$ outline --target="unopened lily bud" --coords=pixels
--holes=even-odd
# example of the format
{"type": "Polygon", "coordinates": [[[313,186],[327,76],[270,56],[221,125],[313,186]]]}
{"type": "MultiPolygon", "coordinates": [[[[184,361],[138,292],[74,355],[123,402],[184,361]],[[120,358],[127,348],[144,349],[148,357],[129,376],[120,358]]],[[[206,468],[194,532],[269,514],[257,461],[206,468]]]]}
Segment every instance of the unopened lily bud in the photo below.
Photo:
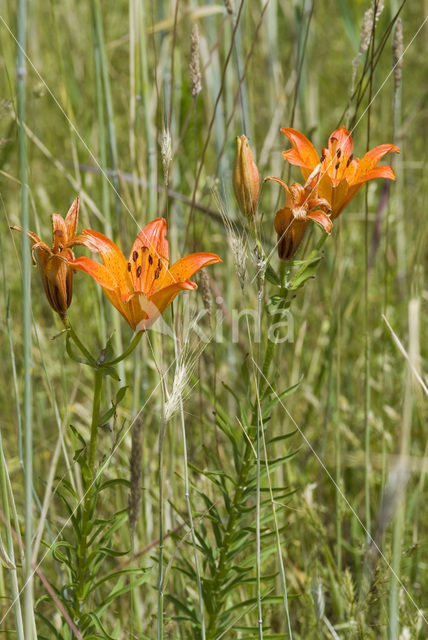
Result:
{"type": "Polygon", "coordinates": [[[245,134],[237,137],[237,150],[233,172],[233,186],[235,194],[240,210],[246,217],[251,218],[255,216],[257,209],[259,193],[260,179],[258,170],[254,160],[252,152],[245,134]]]}

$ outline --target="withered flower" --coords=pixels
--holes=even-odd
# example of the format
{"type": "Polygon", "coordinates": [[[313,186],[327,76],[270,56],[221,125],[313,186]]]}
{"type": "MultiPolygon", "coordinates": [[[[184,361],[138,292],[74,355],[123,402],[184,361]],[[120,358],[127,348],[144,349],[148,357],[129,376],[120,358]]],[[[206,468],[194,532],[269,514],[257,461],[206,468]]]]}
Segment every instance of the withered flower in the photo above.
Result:
{"type": "MultiPolygon", "coordinates": [[[[70,208],[65,219],[58,213],[52,214],[52,244],[51,248],[32,231],[27,232],[32,244],[33,264],[37,264],[33,254],[36,254],[40,273],[47,299],[52,308],[63,317],[66,313],[72,301],[73,281],[73,271],[67,260],[74,258],[72,247],[79,243],[76,233],[79,208],[79,198],[76,198],[70,208]]],[[[11,229],[22,231],[22,227],[12,225],[11,229]]]]}

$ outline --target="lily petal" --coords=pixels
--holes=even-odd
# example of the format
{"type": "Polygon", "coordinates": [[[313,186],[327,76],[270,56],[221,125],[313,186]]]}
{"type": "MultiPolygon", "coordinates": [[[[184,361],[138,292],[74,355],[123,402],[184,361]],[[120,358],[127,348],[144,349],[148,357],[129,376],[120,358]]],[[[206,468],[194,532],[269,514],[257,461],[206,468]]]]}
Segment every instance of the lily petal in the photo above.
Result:
{"type": "MultiPolygon", "coordinates": [[[[354,182],[361,182],[364,175],[373,170],[381,159],[387,154],[391,152],[400,152],[400,148],[395,145],[391,144],[382,144],[368,151],[359,162],[355,175],[354,182]]],[[[376,177],[382,177],[381,175],[376,177]]]]}
{"type": "Polygon", "coordinates": [[[319,164],[320,160],[317,151],[311,142],[300,132],[292,128],[281,128],[281,132],[288,137],[294,149],[284,152],[282,156],[292,164],[312,170],[319,164]]]}
{"type": "Polygon", "coordinates": [[[306,217],[311,219],[322,227],[326,233],[330,234],[332,229],[332,222],[330,218],[326,213],[321,210],[315,210],[308,213],[306,217]]]}
{"type": "Polygon", "coordinates": [[[103,289],[109,300],[122,315],[131,327],[133,327],[131,310],[125,302],[118,286],[110,270],[104,265],[86,256],[82,256],[74,260],[68,260],[68,263],[73,269],[85,272],[93,278],[103,289]]]}
{"type": "Polygon", "coordinates": [[[130,278],[128,274],[128,265],[124,255],[117,245],[102,233],[89,229],[84,229],[81,235],[82,240],[81,244],[85,246],[90,250],[94,252],[98,252],[105,266],[110,273],[112,278],[118,286],[122,297],[126,296],[132,288],[130,278]]]}
{"type": "MultiPolygon", "coordinates": [[[[43,245],[47,248],[49,252],[51,252],[50,248],[33,232],[31,231],[27,231],[27,234],[31,241],[33,245],[35,244],[39,244],[43,245]]],[[[15,230],[22,232],[23,228],[22,227],[17,225],[12,225],[14,226],[10,226],[10,229],[15,230]]]]}
{"type": "Polygon", "coordinates": [[[104,288],[113,291],[117,291],[118,285],[110,270],[104,265],[86,256],[82,256],[73,260],[68,260],[68,262],[72,268],[86,273],[91,276],[94,280],[104,288]]]}
{"type": "Polygon", "coordinates": [[[170,267],[164,279],[162,286],[162,290],[169,285],[183,283],[187,281],[195,273],[201,268],[211,264],[222,262],[221,258],[217,255],[212,253],[201,252],[190,254],[180,259],[170,267]]]}
{"type": "Polygon", "coordinates": [[[64,220],[62,216],[58,213],[54,213],[52,216],[52,251],[57,254],[66,245],[67,239],[67,228],[64,220]]]}
{"type": "Polygon", "coordinates": [[[141,291],[149,295],[154,288],[159,288],[165,276],[169,262],[169,244],[166,238],[167,228],[166,220],[163,218],[157,218],[146,226],[138,235],[134,243],[129,257],[128,268],[132,282],[133,288],[137,291],[141,291]]]}
{"type": "Polygon", "coordinates": [[[290,193],[290,189],[286,183],[285,182],[285,181],[280,178],[272,176],[269,176],[264,179],[264,182],[269,181],[274,181],[278,183],[285,191],[287,195],[291,195],[290,193]]]}
{"type": "Polygon", "coordinates": [[[373,179],[380,178],[385,178],[391,180],[395,180],[396,178],[395,173],[391,166],[387,165],[383,165],[374,168],[370,171],[359,178],[355,181],[356,184],[363,183],[373,179]]]}
{"type": "Polygon", "coordinates": [[[79,209],[79,199],[80,198],[76,197],[69,210],[65,218],[65,223],[67,235],[67,242],[71,241],[75,237],[77,229],[79,209]]]}
{"type": "Polygon", "coordinates": [[[329,150],[333,156],[338,153],[337,152],[340,148],[339,157],[346,156],[347,159],[352,153],[353,147],[353,142],[352,137],[350,133],[346,128],[347,127],[342,126],[336,130],[330,135],[328,145],[329,150]]]}
{"type": "Polygon", "coordinates": [[[186,281],[177,282],[161,289],[161,290],[157,292],[150,298],[150,302],[162,313],[166,308],[174,299],[178,293],[182,290],[193,290],[197,289],[197,284],[189,280],[184,280],[186,281]]]}

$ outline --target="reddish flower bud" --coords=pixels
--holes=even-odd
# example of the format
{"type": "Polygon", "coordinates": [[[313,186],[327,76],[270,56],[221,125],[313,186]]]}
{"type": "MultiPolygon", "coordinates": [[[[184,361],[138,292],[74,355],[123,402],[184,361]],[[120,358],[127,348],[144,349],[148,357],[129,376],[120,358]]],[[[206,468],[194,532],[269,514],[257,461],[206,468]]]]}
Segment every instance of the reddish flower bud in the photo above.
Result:
{"type": "Polygon", "coordinates": [[[240,210],[246,217],[251,218],[255,216],[257,209],[259,193],[260,180],[258,170],[254,160],[253,155],[246,136],[242,135],[237,137],[237,150],[233,172],[233,186],[235,194],[240,210]]]}

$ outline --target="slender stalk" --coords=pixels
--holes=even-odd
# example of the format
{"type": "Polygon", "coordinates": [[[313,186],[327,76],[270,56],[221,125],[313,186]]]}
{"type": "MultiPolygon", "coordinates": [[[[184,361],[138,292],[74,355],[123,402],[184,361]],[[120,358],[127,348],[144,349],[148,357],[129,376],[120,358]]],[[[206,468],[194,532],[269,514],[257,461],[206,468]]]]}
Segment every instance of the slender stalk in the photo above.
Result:
{"type": "Polygon", "coordinates": [[[87,566],[88,546],[87,533],[88,525],[93,508],[92,502],[93,498],[93,487],[95,480],[95,460],[101,399],[102,383],[103,375],[102,371],[96,369],[94,375],[94,390],[90,438],[87,457],[88,471],[87,478],[84,477],[84,493],[81,535],[79,546],[78,563],[77,572],[79,577],[78,580],[77,597],[79,610],[79,614],[83,615],[84,595],[87,566]]]}
{"type": "MultiPolygon", "coordinates": [[[[413,401],[413,384],[411,367],[415,365],[419,355],[418,351],[419,333],[419,318],[420,308],[418,299],[413,299],[409,301],[408,310],[409,338],[409,364],[406,368],[406,375],[404,396],[403,417],[401,425],[399,456],[402,470],[406,470],[410,445],[413,401]]],[[[403,541],[405,530],[406,510],[405,487],[402,492],[395,517],[393,532],[391,566],[392,572],[389,596],[388,629],[388,640],[397,640],[400,636],[399,613],[400,604],[399,599],[400,582],[397,578],[400,574],[403,541]]]]}
{"type": "MultiPolygon", "coordinates": [[[[194,557],[195,565],[195,570],[198,590],[201,631],[202,640],[205,640],[206,636],[202,587],[198,554],[197,550],[196,537],[194,527],[193,517],[190,499],[189,486],[188,463],[186,428],[182,395],[180,394],[179,404],[182,433],[183,445],[185,496],[191,534],[194,557]]],[[[176,361],[179,358],[177,342],[177,337],[174,342],[176,361]]]]}
{"type": "MultiPolygon", "coordinates": [[[[370,359],[369,320],[369,301],[368,297],[369,279],[369,233],[368,210],[368,189],[366,184],[365,195],[365,223],[364,227],[365,231],[364,254],[365,273],[364,284],[364,320],[365,370],[364,418],[365,440],[365,512],[367,539],[369,543],[371,537],[371,492],[370,483],[371,471],[370,448],[371,431],[369,414],[370,410],[370,359]]],[[[374,70],[374,54],[375,38],[376,20],[373,20],[372,34],[371,39],[371,49],[368,106],[367,113],[367,151],[370,146],[371,103],[372,101],[372,85],[374,70]]],[[[377,1],[374,4],[374,12],[376,15],[377,7],[377,1]]]]}
{"type": "Polygon", "coordinates": [[[182,397],[180,397],[180,412],[182,432],[183,442],[184,466],[185,496],[190,528],[191,528],[191,533],[194,556],[199,602],[199,606],[201,629],[201,634],[202,640],[205,640],[206,636],[204,612],[203,602],[202,587],[198,554],[196,546],[196,538],[194,530],[194,525],[189,492],[188,463],[187,452],[186,431],[182,397]]]}
{"type": "MultiPolygon", "coordinates": [[[[13,541],[12,530],[12,526],[7,526],[6,530],[7,552],[12,565],[9,569],[10,578],[16,629],[16,636],[18,640],[25,640],[23,623],[21,610],[20,595],[16,568],[15,563],[13,541]]],[[[0,489],[2,500],[4,518],[7,523],[11,523],[11,516],[9,506],[8,493],[7,468],[0,433],[0,489]]]]}
{"type": "Polygon", "coordinates": [[[139,343],[144,332],[135,333],[128,347],[118,356],[112,360],[103,362],[97,362],[75,332],[67,316],[63,316],[62,319],[64,325],[71,338],[77,347],[89,362],[86,363],[98,370],[102,368],[119,364],[132,353],[139,343]]]}
{"type": "Polygon", "coordinates": [[[145,11],[143,2],[138,2],[137,6],[138,20],[138,35],[140,66],[140,76],[142,103],[142,109],[144,116],[144,131],[147,148],[147,176],[148,180],[147,211],[147,215],[149,220],[155,216],[156,212],[156,165],[157,159],[155,139],[153,134],[154,128],[150,119],[151,109],[150,102],[151,102],[148,67],[149,56],[147,54],[147,45],[146,32],[145,11]]]}
{"type": "Polygon", "coordinates": [[[88,360],[90,362],[95,365],[95,360],[78,336],[74,330],[67,316],[62,316],[61,318],[65,328],[76,345],[81,352],[88,360]]]}
{"type": "MultiPolygon", "coordinates": [[[[256,487],[256,552],[257,596],[258,618],[259,639],[263,640],[263,618],[262,603],[261,580],[261,554],[260,523],[261,507],[260,503],[261,497],[261,479],[260,475],[261,469],[260,463],[261,441],[261,433],[263,429],[263,421],[261,407],[261,398],[260,393],[261,383],[259,370],[256,377],[257,391],[257,426],[256,449],[257,456],[256,459],[256,474],[257,478],[256,487]]],[[[261,325],[262,307],[264,287],[264,270],[261,270],[258,280],[258,313],[257,317],[259,341],[258,350],[258,360],[260,363],[261,357],[260,341],[261,331],[261,325]]],[[[271,341],[268,340],[268,346],[271,341]]]]}
{"type": "MultiPolygon", "coordinates": [[[[107,141],[110,155],[112,170],[112,178],[116,199],[117,223],[121,240],[124,240],[123,233],[124,229],[120,215],[120,208],[118,160],[114,115],[107,56],[105,46],[101,6],[99,0],[91,0],[94,34],[94,51],[96,74],[96,83],[97,101],[100,156],[103,168],[107,168],[107,141]],[[107,128],[107,137],[104,133],[104,123],[107,128]],[[104,100],[105,106],[106,117],[104,117],[104,100]]],[[[106,234],[110,237],[112,230],[110,208],[109,188],[110,184],[105,175],[102,175],[102,191],[104,211],[106,218],[106,234]]],[[[122,344],[120,320],[116,313],[112,317],[114,329],[114,336],[115,348],[120,352],[122,348],[122,344]]],[[[121,379],[125,378],[124,366],[119,366],[119,375],[121,379]]]]}
{"type": "Polygon", "coordinates": [[[94,395],[91,428],[90,441],[88,453],[88,464],[91,475],[91,483],[94,479],[94,468],[96,447],[98,428],[98,421],[100,409],[102,382],[102,373],[99,371],[95,371],[94,380],[94,395]]]}
{"type": "Polygon", "coordinates": [[[135,334],[126,350],[122,354],[116,358],[110,361],[103,363],[106,367],[107,366],[115,365],[121,362],[133,352],[136,347],[139,343],[142,337],[144,332],[140,332],[135,334]]]}
{"type": "Polygon", "coordinates": [[[23,414],[24,432],[24,463],[25,485],[25,550],[24,619],[25,639],[32,640],[34,627],[33,602],[33,573],[31,565],[33,492],[32,476],[33,472],[32,449],[32,391],[31,370],[32,366],[31,357],[31,310],[30,301],[31,277],[30,254],[28,250],[27,235],[29,226],[27,172],[27,149],[25,128],[26,116],[26,60],[25,56],[26,44],[27,0],[18,0],[18,13],[17,36],[18,47],[17,56],[17,105],[19,125],[18,134],[19,158],[19,168],[21,188],[21,225],[23,230],[22,237],[22,294],[23,316],[24,368],[24,410],[23,414]]]}
{"type": "Polygon", "coordinates": [[[158,608],[157,631],[157,639],[160,640],[163,638],[163,562],[164,535],[164,524],[163,520],[164,516],[163,511],[163,457],[164,453],[163,449],[165,432],[166,428],[166,423],[164,418],[162,418],[159,435],[158,467],[159,497],[159,536],[158,559],[158,608]]]}

